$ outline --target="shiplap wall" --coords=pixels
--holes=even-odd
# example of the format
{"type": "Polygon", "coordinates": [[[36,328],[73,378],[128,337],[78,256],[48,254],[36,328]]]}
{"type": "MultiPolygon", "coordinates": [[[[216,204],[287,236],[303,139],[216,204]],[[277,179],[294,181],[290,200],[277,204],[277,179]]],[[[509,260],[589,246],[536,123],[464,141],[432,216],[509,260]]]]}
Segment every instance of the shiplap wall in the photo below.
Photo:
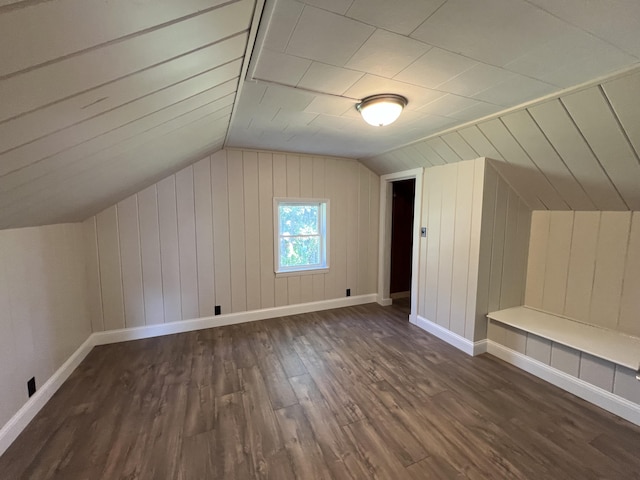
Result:
{"type": "Polygon", "coordinates": [[[486,338],[486,314],[490,311],[522,304],[523,300],[530,218],[530,211],[527,206],[485,159],[478,159],[425,169],[422,225],[427,226],[427,238],[421,242],[421,253],[418,312],[420,316],[472,341],[486,338]]]}
{"type": "Polygon", "coordinates": [[[379,195],[379,177],[355,160],[240,150],[222,150],[120,202],[84,222],[90,305],[94,331],[118,329],[214,315],[214,305],[221,305],[222,314],[343,297],[348,287],[353,295],[375,293],[377,275],[379,195]],[[327,274],[304,275],[275,278],[273,260],[273,196],[282,197],[330,198],[330,270],[327,274]]]}
{"type": "Polygon", "coordinates": [[[85,300],[85,283],[82,230],[80,224],[60,224],[51,226],[35,227],[0,231],[0,426],[4,425],[28,400],[27,381],[34,375],[38,388],[42,386],[50,377],[91,334],[91,328],[85,300]]]}
{"type": "Polygon", "coordinates": [[[529,306],[584,322],[609,328],[640,337],[640,212],[554,212],[534,212],[532,220],[529,262],[525,304],[529,306]]]}

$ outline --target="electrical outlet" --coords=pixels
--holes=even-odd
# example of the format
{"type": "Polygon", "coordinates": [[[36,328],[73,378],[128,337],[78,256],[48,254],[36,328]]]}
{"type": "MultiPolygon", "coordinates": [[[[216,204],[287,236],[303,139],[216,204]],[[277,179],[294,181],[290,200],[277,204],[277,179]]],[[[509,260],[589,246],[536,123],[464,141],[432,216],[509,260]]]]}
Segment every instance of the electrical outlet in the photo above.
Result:
{"type": "Polygon", "coordinates": [[[349,297],[351,296],[351,289],[349,288],[347,289],[346,290],[346,296],[349,297]]]}
{"type": "Polygon", "coordinates": [[[27,383],[28,395],[30,398],[36,391],[36,386],[35,377],[30,378],[27,383]]]}
{"type": "Polygon", "coordinates": [[[216,305],[215,307],[215,311],[214,313],[216,316],[221,314],[221,307],[220,305],[216,305]]]}

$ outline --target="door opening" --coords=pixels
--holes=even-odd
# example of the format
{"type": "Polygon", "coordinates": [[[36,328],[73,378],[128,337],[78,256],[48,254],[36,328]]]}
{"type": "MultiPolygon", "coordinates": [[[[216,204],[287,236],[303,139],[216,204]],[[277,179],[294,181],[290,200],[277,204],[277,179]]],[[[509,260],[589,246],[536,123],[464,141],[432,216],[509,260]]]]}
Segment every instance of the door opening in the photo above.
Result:
{"type": "Polygon", "coordinates": [[[416,178],[411,178],[392,182],[391,230],[390,269],[390,296],[395,304],[410,312],[411,304],[411,294],[413,239],[413,230],[416,178]]]}

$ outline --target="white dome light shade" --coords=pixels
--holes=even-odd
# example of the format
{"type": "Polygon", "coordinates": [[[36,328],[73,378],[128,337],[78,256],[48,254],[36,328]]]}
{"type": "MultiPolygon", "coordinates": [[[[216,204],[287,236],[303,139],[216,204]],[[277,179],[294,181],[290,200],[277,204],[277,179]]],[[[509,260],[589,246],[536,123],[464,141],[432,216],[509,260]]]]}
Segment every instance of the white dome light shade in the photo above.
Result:
{"type": "Polygon", "coordinates": [[[391,94],[383,94],[379,95],[374,95],[363,99],[356,107],[361,114],[364,120],[369,124],[373,126],[385,126],[390,124],[397,120],[403,109],[408,104],[407,99],[399,95],[391,94]]]}

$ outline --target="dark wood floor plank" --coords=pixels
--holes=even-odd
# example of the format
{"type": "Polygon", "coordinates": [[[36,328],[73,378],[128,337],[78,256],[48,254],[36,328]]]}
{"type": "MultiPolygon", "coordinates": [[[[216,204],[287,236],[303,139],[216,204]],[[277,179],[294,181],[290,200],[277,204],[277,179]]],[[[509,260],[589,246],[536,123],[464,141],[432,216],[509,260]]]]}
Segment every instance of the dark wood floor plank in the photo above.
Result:
{"type": "Polygon", "coordinates": [[[278,480],[328,478],[343,480],[400,479],[607,479],[640,479],[640,428],[491,356],[469,357],[407,322],[408,300],[388,308],[371,304],[96,347],[0,459],[0,479],[92,479],[274,479],[278,480]]]}

